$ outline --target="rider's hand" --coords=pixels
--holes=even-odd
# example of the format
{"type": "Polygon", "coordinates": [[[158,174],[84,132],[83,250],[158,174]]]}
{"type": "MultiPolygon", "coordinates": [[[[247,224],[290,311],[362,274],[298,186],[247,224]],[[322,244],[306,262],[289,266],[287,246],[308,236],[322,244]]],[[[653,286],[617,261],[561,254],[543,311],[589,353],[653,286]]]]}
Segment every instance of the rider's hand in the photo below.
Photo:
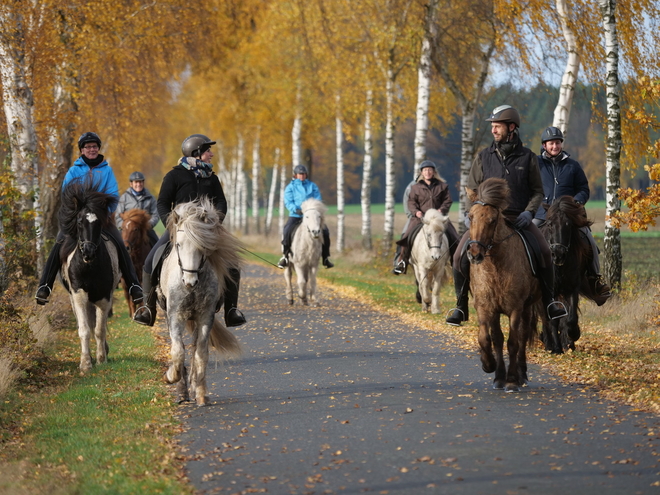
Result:
{"type": "Polygon", "coordinates": [[[298,209],[294,212],[298,215],[302,215],[303,213],[301,209],[298,209]]]}
{"type": "Polygon", "coordinates": [[[415,214],[417,218],[422,218],[423,214],[421,211],[417,211],[416,214],[415,214]]]}
{"type": "Polygon", "coordinates": [[[516,220],[515,225],[515,227],[519,229],[523,229],[528,227],[532,221],[533,217],[532,213],[528,211],[525,211],[520,214],[516,220]]]}

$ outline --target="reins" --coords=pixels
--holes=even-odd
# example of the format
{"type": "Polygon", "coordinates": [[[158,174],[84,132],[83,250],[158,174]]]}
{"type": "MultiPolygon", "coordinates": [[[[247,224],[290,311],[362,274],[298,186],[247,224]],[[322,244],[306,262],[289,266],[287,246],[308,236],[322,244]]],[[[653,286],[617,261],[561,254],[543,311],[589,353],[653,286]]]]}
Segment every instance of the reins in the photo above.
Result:
{"type": "MultiPolygon", "coordinates": [[[[175,242],[175,247],[177,254],[177,259],[178,265],[181,270],[186,273],[193,273],[199,275],[207,259],[207,256],[203,255],[197,270],[191,269],[187,269],[182,266],[178,243],[175,242]]],[[[181,230],[177,230],[177,232],[186,232],[181,230]]]]}

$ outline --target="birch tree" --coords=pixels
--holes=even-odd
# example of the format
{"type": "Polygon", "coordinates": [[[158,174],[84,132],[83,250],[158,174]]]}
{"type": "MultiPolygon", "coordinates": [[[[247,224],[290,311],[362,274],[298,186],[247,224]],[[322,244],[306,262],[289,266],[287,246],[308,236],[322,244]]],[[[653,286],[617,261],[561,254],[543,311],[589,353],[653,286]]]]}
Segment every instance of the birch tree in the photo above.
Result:
{"type": "Polygon", "coordinates": [[[265,233],[268,237],[271,231],[275,199],[278,182],[278,178],[280,157],[280,149],[276,147],[275,156],[272,172],[271,183],[269,190],[267,210],[265,224],[265,233]]]}
{"type": "Polygon", "coordinates": [[[252,168],[252,211],[253,221],[257,234],[261,233],[259,217],[259,184],[261,173],[260,150],[260,146],[259,129],[255,136],[253,145],[252,168]]]}
{"type": "Polygon", "coordinates": [[[371,124],[373,107],[373,92],[371,88],[366,92],[366,102],[364,120],[364,146],[363,169],[361,192],[361,212],[362,222],[361,227],[362,245],[364,249],[370,250],[373,249],[371,227],[371,192],[373,149],[371,124]]]}
{"type": "Polygon", "coordinates": [[[345,227],[344,223],[345,219],[344,212],[345,201],[344,192],[344,172],[343,149],[344,135],[341,108],[341,97],[337,94],[336,99],[337,110],[335,119],[336,125],[336,176],[337,198],[337,233],[336,250],[341,253],[344,248],[344,231],[345,227]]]}
{"type": "Polygon", "coordinates": [[[571,107],[580,65],[580,56],[576,34],[572,25],[572,20],[571,9],[567,0],[556,0],[556,7],[565,42],[566,42],[567,60],[560,86],[558,102],[553,114],[553,126],[558,127],[566,137],[569,122],[571,107]]]}

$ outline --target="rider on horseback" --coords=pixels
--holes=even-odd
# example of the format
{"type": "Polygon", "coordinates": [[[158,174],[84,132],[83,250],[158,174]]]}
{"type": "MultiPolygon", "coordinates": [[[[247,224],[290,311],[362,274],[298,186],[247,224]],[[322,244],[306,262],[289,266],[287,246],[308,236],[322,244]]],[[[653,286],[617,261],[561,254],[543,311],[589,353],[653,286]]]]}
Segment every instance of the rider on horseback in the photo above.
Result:
{"type": "MultiPolygon", "coordinates": [[[[278,263],[278,267],[284,269],[289,263],[288,256],[291,251],[291,246],[293,235],[297,226],[302,222],[302,213],[301,206],[304,201],[311,198],[321,201],[321,194],[316,184],[308,179],[308,169],[303,165],[297,165],[294,169],[294,177],[290,183],[286,186],[284,200],[286,208],[289,210],[289,218],[283,229],[282,248],[283,255],[278,263]]],[[[322,255],[322,264],[327,268],[331,268],[335,265],[330,261],[330,239],[328,226],[324,225],[322,230],[323,234],[322,255]]]]}
{"type": "MultiPolygon", "coordinates": [[[[99,187],[99,191],[118,197],[118,185],[112,169],[104,157],[99,153],[102,142],[97,134],[93,132],[85,132],[79,138],[78,145],[81,155],[69,169],[63,181],[62,190],[71,182],[88,180],[99,187]]],[[[118,229],[110,223],[104,231],[113,241],[117,249],[120,269],[134,303],[139,304],[143,299],[143,292],[138,280],[135,270],[118,229]]],[[[37,292],[35,296],[37,304],[45,305],[52,291],[56,277],[61,268],[60,249],[65,237],[64,233],[60,231],[52,248],[42,274],[37,292]]],[[[112,210],[117,207],[113,205],[112,210]]]]}
{"type": "MultiPolygon", "coordinates": [[[[526,230],[534,236],[541,251],[543,262],[538,274],[544,306],[550,319],[560,318],[567,315],[566,308],[562,303],[555,301],[553,291],[553,270],[551,252],[544,237],[532,220],[543,198],[543,188],[536,158],[533,152],[523,146],[519,136],[520,117],[517,110],[508,105],[501,105],[494,109],[487,121],[491,122],[491,132],[494,138],[493,143],[478,154],[473,163],[470,170],[467,187],[475,191],[484,180],[492,177],[505,179],[510,187],[510,205],[504,212],[518,230],[526,230]]],[[[464,321],[468,321],[469,261],[465,253],[465,247],[469,238],[469,230],[464,235],[454,255],[453,270],[457,305],[446,319],[447,324],[458,326],[464,321]]],[[[465,224],[469,226],[469,220],[466,216],[465,224]]]]}
{"type": "Polygon", "coordinates": [[[149,227],[147,232],[152,248],[158,240],[158,235],[153,230],[160,218],[158,213],[156,200],[145,186],[145,177],[140,171],[136,171],[130,174],[129,179],[130,187],[121,195],[115,214],[115,219],[117,227],[121,230],[124,221],[121,214],[132,209],[140,209],[145,211],[150,214],[149,227]]]}
{"type": "MultiPolygon", "coordinates": [[[[210,163],[213,156],[211,148],[216,142],[201,134],[194,134],[185,139],[182,144],[183,156],[175,167],[164,177],[157,203],[160,217],[165,225],[169,216],[176,205],[192,201],[204,195],[208,196],[222,216],[226,214],[228,205],[221,184],[210,163]]],[[[169,232],[167,229],[145,259],[143,278],[145,291],[148,295],[145,304],[137,310],[133,318],[137,322],[144,325],[153,326],[156,318],[156,304],[157,300],[156,289],[160,262],[154,266],[154,258],[160,247],[169,242],[169,232]]],[[[239,293],[240,271],[234,267],[225,281],[226,289],[223,296],[226,326],[231,327],[243,325],[247,321],[237,306],[239,293]]]]}
{"type": "MultiPolygon", "coordinates": [[[[544,191],[544,202],[551,205],[563,195],[573,196],[575,202],[583,205],[587,203],[590,195],[588,180],[579,163],[568,155],[563,149],[564,136],[559,128],[551,126],[545,129],[541,137],[542,145],[542,153],[537,157],[544,191]]],[[[605,303],[611,296],[611,289],[603,280],[600,272],[599,251],[589,226],[579,229],[590,244],[592,253],[591,262],[588,267],[586,276],[591,293],[587,296],[600,306],[605,303]]],[[[547,209],[540,207],[533,222],[540,227],[545,219],[547,209]]]]}
{"type": "MultiPolygon", "coordinates": [[[[432,208],[439,210],[443,215],[447,215],[452,204],[447,184],[439,175],[433,161],[425,160],[420,165],[420,175],[417,182],[411,187],[407,203],[407,207],[411,214],[406,232],[397,243],[395,258],[395,266],[392,271],[395,275],[406,274],[410,249],[410,235],[421,225],[421,221],[426,211],[432,208]]],[[[455,250],[458,243],[459,237],[452,223],[448,222],[445,233],[448,239],[451,253],[455,250]]]]}

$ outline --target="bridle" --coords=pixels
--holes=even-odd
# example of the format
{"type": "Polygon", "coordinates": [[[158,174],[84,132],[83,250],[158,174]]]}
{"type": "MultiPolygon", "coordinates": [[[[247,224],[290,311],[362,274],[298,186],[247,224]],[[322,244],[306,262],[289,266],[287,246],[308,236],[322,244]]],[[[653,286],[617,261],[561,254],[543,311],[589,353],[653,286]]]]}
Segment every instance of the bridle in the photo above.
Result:
{"type": "MultiPolygon", "coordinates": [[[[497,241],[494,240],[495,231],[494,230],[493,235],[487,245],[480,241],[470,239],[467,244],[467,249],[469,249],[470,245],[475,244],[482,248],[485,251],[484,256],[487,256],[487,254],[494,246],[503,242],[514,235],[516,232],[516,230],[512,228],[512,232],[501,240],[497,241]]],[[[499,221],[499,217],[501,213],[500,209],[493,205],[484,202],[480,200],[473,202],[482,206],[488,206],[496,209],[498,217],[497,224],[499,221]]]]}
{"type": "MultiPolygon", "coordinates": [[[[177,253],[177,257],[178,265],[182,272],[189,273],[193,273],[199,276],[199,272],[200,273],[207,259],[208,258],[203,254],[199,265],[196,270],[192,269],[187,269],[182,266],[178,243],[175,242],[175,248],[177,253]]],[[[185,230],[177,230],[177,232],[181,232],[185,233],[185,230]]]]}

